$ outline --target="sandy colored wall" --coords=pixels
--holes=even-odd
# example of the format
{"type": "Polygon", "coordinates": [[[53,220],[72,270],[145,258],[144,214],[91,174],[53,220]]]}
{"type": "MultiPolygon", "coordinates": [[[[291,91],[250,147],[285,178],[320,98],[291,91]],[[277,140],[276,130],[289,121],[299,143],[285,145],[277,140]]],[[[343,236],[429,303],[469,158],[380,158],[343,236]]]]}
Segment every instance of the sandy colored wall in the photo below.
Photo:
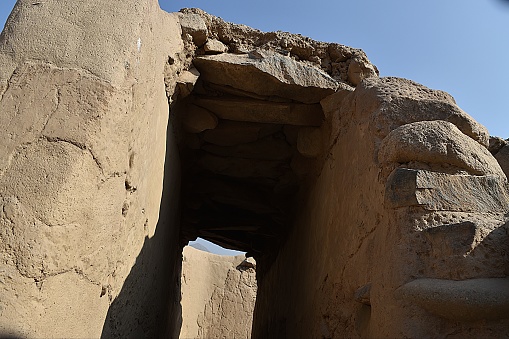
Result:
{"type": "MultiPolygon", "coordinates": [[[[194,54],[192,42],[204,44],[210,27],[234,27],[195,10],[191,16],[163,13],[155,0],[111,2],[102,0],[80,1],[49,0],[41,2],[19,0],[0,39],[0,335],[27,337],[177,337],[180,329],[180,276],[181,250],[178,235],[180,164],[167,103],[178,83],[188,85],[178,74],[187,69],[194,54]]],[[[306,182],[292,229],[283,245],[258,263],[258,295],[254,315],[253,338],[434,337],[495,337],[507,334],[509,307],[508,183],[504,170],[487,150],[489,134],[457,106],[451,96],[400,78],[378,78],[376,69],[367,62],[362,51],[349,51],[358,58],[347,61],[339,52],[332,65],[310,55],[308,61],[356,87],[352,94],[350,84],[321,102],[326,119],[321,128],[324,154],[312,153],[320,172],[306,182]]],[[[191,319],[198,320],[198,336],[221,336],[229,324],[209,313],[230,304],[214,289],[209,300],[191,319]]],[[[264,35],[244,27],[232,33],[237,42],[228,47],[237,53],[261,44],[264,35]]],[[[242,281],[238,274],[230,281],[222,273],[214,278],[223,286],[242,281]]],[[[349,49],[327,46],[319,43],[323,55],[349,49]]],[[[232,302],[233,312],[248,314],[242,303],[232,302]]],[[[245,322],[239,334],[247,338],[245,322]]],[[[196,327],[184,325],[184,330],[195,331],[196,327]]],[[[303,52],[316,50],[310,44],[303,52]]]]}
{"type": "MultiPolygon", "coordinates": [[[[509,261],[507,257],[507,180],[486,148],[487,132],[461,111],[446,93],[430,90],[404,79],[387,78],[364,81],[350,96],[336,95],[322,102],[331,129],[323,128],[324,136],[331,136],[331,147],[320,174],[303,197],[303,205],[296,219],[295,228],[269,269],[258,277],[258,293],[253,326],[253,338],[435,337],[450,335],[461,337],[501,336],[509,326],[505,310],[490,316],[489,309],[505,309],[496,303],[507,305],[507,278],[509,261]],[[445,185],[447,189],[435,197],[451,202],[455,193],[465,198],[444,208],[406,201],[397,206],[391,205],[393,201],[389,175],[395,167],[425,168],[441,174],[451,169],[426,152],[427,165],[417,152],[410,152],[407,160],[389,164],[387,153],[380,153],[380,147],[388,147],[389,132],[419,120],[440,120],[427,126],[444,125],[470,145],[473,138],[472,149],[480,150],[476,157],[489,163],[481,176],[493,178],[501,188],[501,204],[488,207],[482,203],[497,195],[496,189],[486,185],[477,191],[473,184],[465,187],[433,182],[431,187],[445,185]],[[410,282],[428,282],[428,278],[435,279],[418,293],[409,296],[403,286],[410,282]],[[465,297],[457,281],[477,284],[471,297],[465,297]],[[436,281],[450,283],[449,291],[457,291],[442,299],[442,290],[432,290],[439,285],[436,281]],[[491,282],[498,286],[496,301],[478,291],[489,289],[491,282]],[[459,302],[468,298],[479,299],[471,304],[459,302]],[[454,120],[460,132],[444,120],[454,120]],[[466,315],[461,308],[470,308],[471,315],[466,315]]],[[[460,170],[444,180],[482,180],[475,176],[460,170]]],[[[426,133],[399,142],[397,148],[404,148],[407,141],[424,140],[434,131],[430,128],[426,133]]],[[[430,144],[440,144],[437,139],[430,144]]],[[[395,186],[401,191],[404,186],[395,186]]]]}
{"type": "Polygon", "coordinates": [[[103,1],[52,1],[37,2],[20,0],[16,5],[0,38],[0,140],[0,256],[1,260],[0,333],[30,337],[129,337],[154,336],[165,329],[171,312],[177,304],[180,255],[178,245],[177,211],[179,178],[179,162],[171,128],[167,132],[168,110],[164,74],[171,78],[172,71],[167,64],[170,56],[175,60],[182,47],[177,16],[162,12],[156,1],[125,1],[118,3],[103,1]],[[166,194],[162,198],[163,174],[166,194]]]}
{"type": "Polygon", "coordinates": [[[256,298],[256,277],[255,264],[253,258],[246,260],[244,255],[234,256],[223,256],[206,252],[187,246],[183,252],[182,275],[182,314],[183,322],[179,338],[183,339],[194,338],[250,338],[253,312],[256,298]]]}

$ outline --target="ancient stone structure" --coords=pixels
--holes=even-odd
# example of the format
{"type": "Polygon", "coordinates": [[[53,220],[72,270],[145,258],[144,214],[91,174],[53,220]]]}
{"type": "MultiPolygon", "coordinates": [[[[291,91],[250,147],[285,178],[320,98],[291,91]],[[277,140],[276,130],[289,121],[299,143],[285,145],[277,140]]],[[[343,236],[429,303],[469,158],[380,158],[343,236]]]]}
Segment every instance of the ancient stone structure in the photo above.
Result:
{"type": "Polygon", "coordinates": [[[247,258],[243,255],[235,256],[225,256],[213,254],[186,246],[183,251],[181,291],[182,317],[182,324],[180,334],[180,339],[195,338],[205,339],[212,338],[250,338],[253,314],[256,297],[256,264],[252,258],[247,258]]]}
{"type": "Polygon", "coordinates": [[[461,110],[450,95],[401,78],[378,78],[378,72],[361,50],[281,32],[265,33],[240,25],[231,24],[196,9],[164,14],[154,0],[104,1],[18,1],[0,37],[0,278],[0,334],[24,337],[179,337],[181,325],[180,278],[183,245],[199,236],[230,248],[246,251],[256,259],[258,286],[252,332],[253,338],[434,337],[497,337],[509,330],[509,187],[507,179],[509,152],[507,141],[490,137],[486,129],[461,110]]]}

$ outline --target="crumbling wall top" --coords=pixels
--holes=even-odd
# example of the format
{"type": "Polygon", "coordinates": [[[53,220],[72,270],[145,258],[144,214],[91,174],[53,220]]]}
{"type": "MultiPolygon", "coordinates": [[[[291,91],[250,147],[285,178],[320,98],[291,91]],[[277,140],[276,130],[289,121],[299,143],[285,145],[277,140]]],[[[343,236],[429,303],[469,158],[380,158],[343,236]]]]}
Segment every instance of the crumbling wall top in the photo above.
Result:
{"type": "Polygon", "coordinates": [[[230,23],[196,8],[184,8],[179,12],[182,28],[184,41],[195,44],[197,55],[215,53],[210,49],[212,45],[219,41],[226,49],[217,52],[226,52],[238,54],[243,54],[258,50],[271,50],[294,59],[320,68],[336,80],[355,86],[363,79],[379,75],[378,69],[369,60],[366,55],[361,49],[357,49],[336,43],[329,43],[316,41],[304,36],[280,31],[274,32],[265,32],[243,25],[230,23]]]}

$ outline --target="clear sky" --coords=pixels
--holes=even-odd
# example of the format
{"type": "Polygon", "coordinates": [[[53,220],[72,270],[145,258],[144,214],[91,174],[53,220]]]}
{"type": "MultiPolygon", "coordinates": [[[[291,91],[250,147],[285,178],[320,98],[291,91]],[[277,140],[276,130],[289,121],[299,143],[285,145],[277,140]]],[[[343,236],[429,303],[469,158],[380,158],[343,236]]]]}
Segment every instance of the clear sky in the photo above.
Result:
{"type": "MultiPolygon", "coordinates": [[[[177,11],[183,7],[199,7],[210,13],[232,22],[245,24],[264,31],[282,30],[305,35],[317,40],[339,43],[363,49],[371,60],[379,69],[382,76],[395,76],[408,78],[432,88],[444,90],[453,95],[461,108],[487,127],[492,135],[509,138],[509,68],[507,64],[509,60],[509,0],[431,0],[423,1],[401,0],[317,0],[313,1],[269,0],[246,1],[238,0],[158,0],[165,11],[177,11]]],[[[2,26],[14,4],[15,0],[0,0],[0,25],[2,26]]]]}
{"type": "Polygon", "coordinates": [[[317,0],[313,1],[267,0],[248,1],[230,0],[160,0],[161,7],[168,11],[176,11],[182,7],[198,7],[227,21],[244,24],[265,31],[283,30],[304,35],[320,41],[335,42],[363,49],[371,60],[379,69],[382,76],[396,76],[411,79],[431,88],[444,90],[453,95],[461,108],[487,127],[492,135],[509,138],[509,68],[507,64],[509,60],[509,1],[499,0],[431,0],[423,1],[401,0],[317,0]]]}
{"type": "MultiPolygon", "coordinates": [[[[413,80],[431,88],[444,90],[453,95],[461,108],[487,127],[492,135],[509,138],[509,64],[509,12],[509,0],[430,0],[424,1],[402,0],[316,0],[312,1],[268,0],[247,1],[239,0],[158,0],[165,11],[177,11],[183,7],[198,7],[227,21],[244,24],[265,31],[281,30],[304,35],[320,41],[335,42],[363,49],[380,71],[381,76],[397,76],[413,80]]],[[[15,0],[0,0],[0,28],[14,5],[15,0]]]]}

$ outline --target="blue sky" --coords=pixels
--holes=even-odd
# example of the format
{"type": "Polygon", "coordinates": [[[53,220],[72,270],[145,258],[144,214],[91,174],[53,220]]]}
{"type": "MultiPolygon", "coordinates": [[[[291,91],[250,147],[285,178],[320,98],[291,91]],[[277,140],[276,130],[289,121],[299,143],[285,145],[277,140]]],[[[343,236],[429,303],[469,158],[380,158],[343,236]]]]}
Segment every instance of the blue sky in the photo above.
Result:
{"type": "Polygon", "coordinates": [[[509,138],[509,67],[505,66],[509,59],[509,1],[497,0],[432,0],[422,1],[400,0],[353,0],[277,1],[259,0],[255,1],[211,0],[160,0],[161,7],[168,11],[176,11],[182,7],[199,7],[228,21],[245,24],[266,31],[282,30],[305,35],[317,40],[339,43],[363,49],[371,60],[379,69],[382,76],[395,76],[408,78],[432,88],[444,90],[453,95],[461,108],[487,127],[492,135],[509,138]]]}
{"type": "MultiPolygon", "coordinates": [[[[245,24],[266,31],[282,30],[305,35],[317,40],[339,43],[363,49],[371,60],[379,69],[382,76],[395,76],[408,78],[432,88],[444,90],[453,95],[461,108],[487,127],[492,135],[509,138],[509,68],[506,64],[509,60],[509,1],[499,0],[434,0],[420,1],[398,0],[317,0],[313,1],[267,0],[248,1],[236,0],[159,0],[161,7],[168,11],[177,11],[183,7],[199,7],[228,21],[245,24]]],[[[2,26],[14,4],[15,0],[0,0],[0,23],[2,26]]]]}
{"type": "MultiPolygon", "coordinates": [[[[248,1],[238,0],[159,0],[161,7],[167,11],[177,11],[183,7],[198,7],[227,21],[245,24],[264,31],[282,30],[301,34],[317,40],[339,43],[363,49],[371,60],[379,69],[382,76],[396,76],[411,79],[432,88],[444,90],[453,95],[461,108],[487,127],[492,135],[509,138],[509,68],[507,64],[509,60],[509,1],[499,0],[431,0],[423,1],[401,0],[317,0],[313,1],[267,0],[248,1]]],[[[0,24],[2,27],[14,4],[15,0],[0,0],[0,24]]]]}

